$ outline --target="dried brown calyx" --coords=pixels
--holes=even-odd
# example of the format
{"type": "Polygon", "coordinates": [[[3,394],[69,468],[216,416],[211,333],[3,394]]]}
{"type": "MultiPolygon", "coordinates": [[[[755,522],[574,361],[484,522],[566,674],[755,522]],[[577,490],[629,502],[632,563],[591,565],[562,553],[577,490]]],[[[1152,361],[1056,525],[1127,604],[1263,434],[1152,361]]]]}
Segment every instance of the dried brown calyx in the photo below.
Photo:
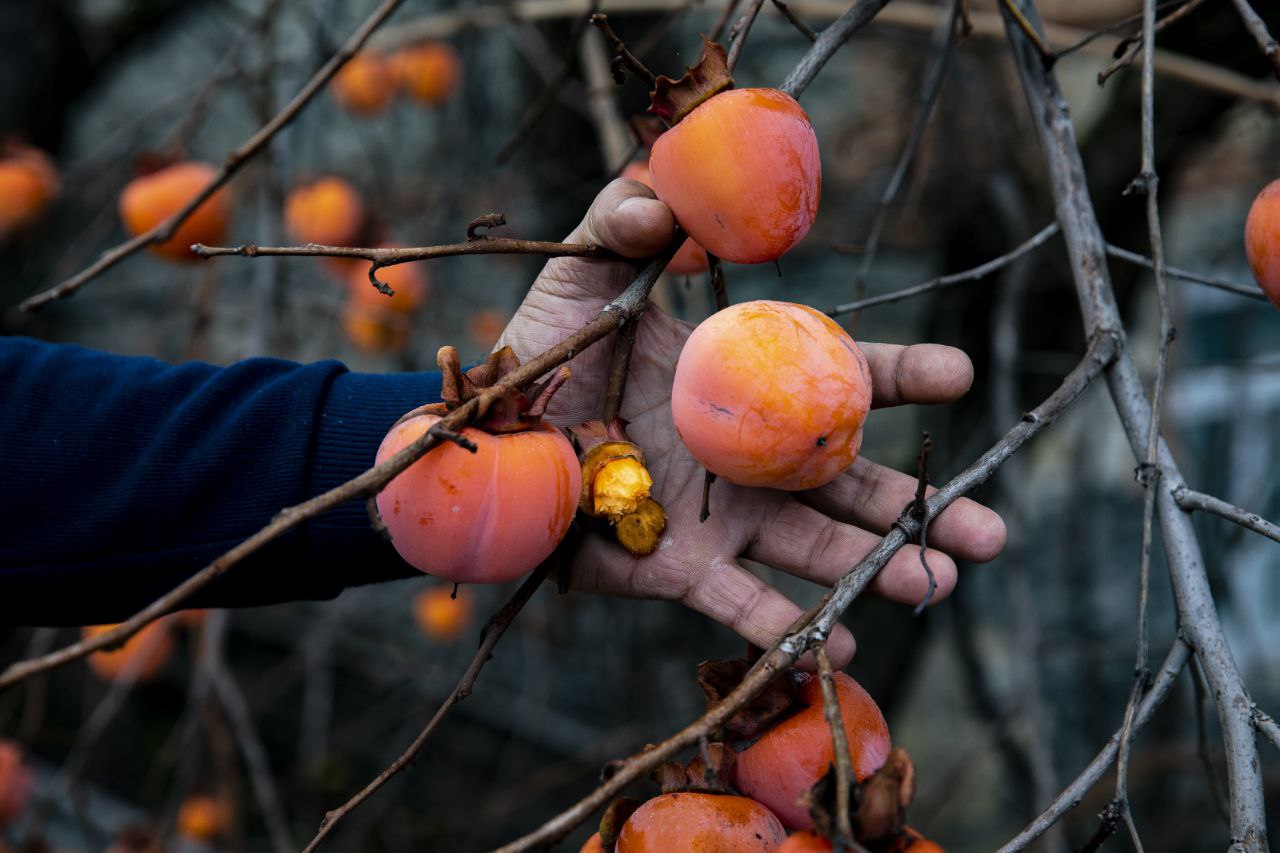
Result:
{"type": "Polygon", "coordinates": [[[703,51],[695,65],[687,67],[684,75],[678,81],[661,75],[657,78],[651,96],[650,112],[662,118],[670,125],[675,125],[698,106],[715,95],[732,87],[734,82],[729,69],[726,49],[703,36],[703,51]]]}
{"type": "Polygon", "coordinates": [[[482,363],[464,372],[456,347],[444,346],[438,351],[437,362],[442,374],[442,403],[423,406],[406,414],[399,422],[423,414],[445,414],[477,397],[481,397],[480,410],[472,425],[494,434],[524,431],[538,427],[552,397],[568,378],[570,369],[562,367],[548,380],[525,389],[505,389],[498,394],[484,393],[521,365],[511,347],[505,347],[493,353],[482,363]]]}
{"type": "MultiPolygon", "coordinates": [[[[913,764],[906,750],[900,747],[892,750],[885,764],[870,778],[855,787],[850,821],[856,841],[872,850],[893,850],[895,843],[902,835],[905,823],[905,811],[915,797],[915,773],[913,764]]],[[[818,833],[833,839],[838,831],[835,769],[833,765],[801,798],[818,833]]]]}
{"type": "Polygon", "coordinates": [[[720,794],[732,793],[728,787],[728,780],[736,760],[736,753],[724,743],[713,742],[706,744],[687,765],[679,762],[666,762],[653,771],[651,777],[660,787],[663,794],[686,792],[713,793],[720,794]]]}
{"type": "MultiPolygon", "coordinates": [[[[797,701],[800,691],[799,673],[789,670],[776,679],[758,696],[731,716],[723,725],[727,737],[734,741],[750,740],[781,719],[797,710],[797,701]]],[[[754,662],[749,658],[700,662],[697,668],[697,681],[705,693],[708,708],[718,705],[739,685],[754,662]]]]}
{"type": "Polygon", "coordinates": [[[586,422],[571,430],[585,450],[581,453],[582,487],[579,509],[585,515],[605,521],[613,527],[617,539],[633,556],[645,556],[655,551],[668,521],[661,505],[649,496],[653,483],[643,450],[626,436],[624,420],[616,419],[608,425],[598,421],[586,422]]]}

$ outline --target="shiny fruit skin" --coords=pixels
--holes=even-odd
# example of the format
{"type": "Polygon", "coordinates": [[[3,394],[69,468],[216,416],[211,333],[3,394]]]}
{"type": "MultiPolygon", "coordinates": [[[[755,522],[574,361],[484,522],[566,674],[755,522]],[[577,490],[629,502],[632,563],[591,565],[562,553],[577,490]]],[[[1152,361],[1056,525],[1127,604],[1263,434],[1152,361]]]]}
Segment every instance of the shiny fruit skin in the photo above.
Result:
{"type": "Polygon", "coordinates": [[[38,149],[20,145],[0,160],[0,239],[19,229],[35,223],[57,195],[59,183],[57,171],[51,159],[38,149]]]}
{"type": "Polygon", "coordinates": [[[678,222],[695,241],[723,260],[738,263],[759,263],[778,259],[807,234],[817,214],[821,185],[821,167],[816,136],[805,112],[793,98],[775,89],[732,89],[710,97],[655,141],[649,163],[655,192],[671,208],[678,222]]]}
{"type": "Polygon", "coordinates": [[[632,814],[624,824],[617,842],[617,853],[747,853],[751,851],[775,851],[785,838],[785,831],[776,817],[762,804],[746,797],[700,793],[669,793],[650,799],[632,814]]]}
{"type": "Polygon", "coordinates": [[[285,207],[286,227],[291,236],[301,242],[335,246],[355,246],[360,234],[364,216],[364,207],[359,193],[351,183],[338,176],[327,176],[312,183],[296,187],[287,197],[285,207]]]}
{"type": "Polygon", "coordinates": [[[806,830],[792,833],[778,849],[776,853],[828,853],[834,849],[831,841],[813,831],[806,830]]]}
{"type": "MultiPolygon", "coordinates": [[[[189,161],[175,164],[135,179],[126,186],[119,199],[119,212],[127,232],[133,237],[146,232],[163,222],[182,208],[214,179],[217,171],[211,164],[189,161]]],[[[230,210],[230,196],[223,186],[196,209],[176,230],[173,237],[166,242],[149,246],[149,251],[167,259],[181,261],[199,261],[199,257],[190,251],[190,244],[197,243],[215,245],[224,242],[230,210]]]]}
{"type": "Polygon", "coordinates": [[[1245,225],[1245,241],[1246,255],[1255,279],[1273,304],[1280,309],[1280,179],[1267,185],[1257,196],[1251,206],[1245,225]]]}
{"type": "MultiPolygon", "coordinates": [[[[689,275],[707,272],[709,268],[709,260],[704,249],[692,239],[686,239],[664,271],[677,275],[689,275]]],[[[639,182],[652,189],[652,180],[648,162],[636,160],[629,163],[624,169],[621,176],[639,182]]]]}
{"type": "Polygon", "coordinates": [[[230,812],[227,806],[216,797],[205,795],[198,795],[187,798],[182,804],[177,821],[179,831],[184,837],[201,840],[213,840],[225,832],[230,822],[230,812]]]}
{"type": "MultiPolygon", "coordinates": [[[[115,680],[124,676],[126,672],[131,672],[135,682],[140,683],[152,679],[159,674],[168,661],[174,645],[169,619],[163,618],[146,625],[126,641],[123,646],[112,650],[97,651],[88,656],[87,661],[90,668],[96,675],[105,680],[115,680]]],[[[87,626],[82,629],[82,637],[87,639],[111,629],[115,625],[87,626]]]]}
{"type": "Polygon", "coordinates": [[[0,737],[0,830],[16,822],[24,814],[34,783],[34,773],[24,762],[21,747],[9,740],[0,737]]]}
{"type": "Polygon", "coordinates": [[[679,357],[672,389],[672,414],[677,430],[690,453],[711,472],[739,485],[795,490],[815,488],[833,480],[853,462],[861,445],[862,427],[871,403],[871,376],[863,354],[847,333],[828,317],[807,306],[764,300],[733,305],[708,318],[691,333],[679,357]]]}
{"type": "MultiPolygon", "coordinates": [[[[804,674],[799,699],[802,709],[769,728],[752,744],[739,752],[733,771],[733,784],[738,790],[766,805],[791,829],[811,829],[812,824],[806,809],[796,799],[824,775],[834,760],[830,729],[824,716],[820,684],[817,677],[804,674]]],[[[870,778],[885,762],[891,749],[888,727],[880,710],[868,693],[853,679],[842,673],[835,673],[835,683],[846,733],[848,737],[854,772],[859,782],[870,778]]]]}
{"type": "Polygon", "coordinates": [[[579,853],[608,853],[604,850],[601,834],[597,832],[590,836],[580,849],[579,853]]]}
{"type": "Polygon", "coordinates": [[[455,597],[453,587],[437,586],[423,591],[416,596],[413,603],[413,615],[419,627],[428,638],[443,643],[452,643],[466,634],[470,626],[473,609],[472,595],[465,589],[459,588],[455,597]]]}
{"type": "Polygon", "coordinates": [[[455,49],[447,42],[427,42],[404,49],[396,54],[390,60],[396,82],[404,92],[424,105],[437,106],[447,101],[456,90],[461,74],[461,61],[455,49]]]}
{"type": "Polygon", "coordinates": [[[384,110],[395,97],[395,78],[387,59],[379,55],[358,52],[335,75],[331,82],[331,92],[337,103],[349,112],[361,116],[369,116],[384,110]]]}
{"type": "MultiPolygon", "coordinates": [[[[396,549],[405,560],[423,572],[456,582],[499,583],[523,576],[549,556],[566,533],[575,515],[581,489],[580,465],[569,441],[554,427],[544,424],[530,431],[493,435],[469,426],[461,432],[478,446],[474,454],[448,441],[428,453],[391,481],[377,497],[378,510],[396,549]]],[[[379,463],[410,444],[441,418],[423,413],[392,427],[376,454],[379,463]]]]}

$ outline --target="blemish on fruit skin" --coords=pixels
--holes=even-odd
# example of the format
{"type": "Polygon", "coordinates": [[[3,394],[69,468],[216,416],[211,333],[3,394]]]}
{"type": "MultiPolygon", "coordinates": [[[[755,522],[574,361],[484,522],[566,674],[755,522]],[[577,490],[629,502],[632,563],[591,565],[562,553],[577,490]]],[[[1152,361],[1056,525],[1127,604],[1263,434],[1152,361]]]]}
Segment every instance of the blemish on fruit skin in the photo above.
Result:
{"type": "Polygon", "coordinates": [[[432,513],[423,513],[420,517],[418,522],[420,526],[428,526],[432,524],[434,519],[432,513]]]}
{"type": "Polygon", "coordinates": [[[401,499],[397,496],[394,501],[392,513],[396,515],[399,515],[401,511],[401,499]]]}
{"type": "Polygon", "coordinates": [[[827,441],[826,436],[819,436],[816,442],[816,446],[821,447],[825,446],[827,441]]]}

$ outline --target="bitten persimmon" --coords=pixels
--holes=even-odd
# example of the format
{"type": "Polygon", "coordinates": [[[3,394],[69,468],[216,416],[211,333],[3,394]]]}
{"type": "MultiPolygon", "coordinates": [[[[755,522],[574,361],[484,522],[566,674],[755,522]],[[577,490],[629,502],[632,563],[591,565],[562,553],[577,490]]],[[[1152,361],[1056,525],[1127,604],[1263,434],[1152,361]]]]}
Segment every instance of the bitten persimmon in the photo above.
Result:
{"type": "Polygon", "coordinates": [[[34,782],[34,774],[25,762],[21,747],[9,740],[0,737],[0,830],[15,822],[24,814],[34,782]]]}
{"type": "Polygon", "coordinates": [[[196,795],[188,798],[182,803],[177,820],[177,825],[180,833],[187,838],[206,841],[215,839],[225,833],[231,822],[231,811],[226,802],[217,797],[209,795],[196,795]]]}
{"type": "Polygon", "coordinates": [[[1245,232],[1246,255],[1256,281],[1273,304],[1280,309],[1280,178],[1261,190],[1252,204],[1246,221],[1245,232]]]}
{"type": "Polygon", "coordinates": [[[387,59],[380,55],[368,53],[358,53],[349,60],[335,75],[331,82],[331,92],[336,102],[351,113],[362,116],[373,115],[385,109],[395,97],[395,76],[387,59]]]}
{"type": "MultiPolygon", "coordinates": [[[[94,652],[87,659],[88,666],[96,675],[105,680],[115,680],[130,672],[136,682],[144,682],[158,675],[169,659],[174,643],[171,632],[171,624],[168,618],[161,618],[146,625],[117,649],[94,652]]],[[[82,637],[87,639],[111,629],[115,625],[86,626],[82,630],[82,637]]]]}
{"type": "Polygon", "coordinates": [[[364,216],[364,206],[359,193],[349,181],[337,176],[326,176],[311,183],[300,185],[290,192],[285,203],[285,223],[290,235],[302,242],[334,246],[354,246],[360,234],[364,216]]]}
{"type": "Polygon", "coordinates": [[[40,150],[24,145],[12,145],[0,159],[0,240],[38,220],[57,194],[59,183],[58,173],[51,159],[40,150]]]}
{"type": "MultiPolygon", "coordinates": [[[[544,423],[523,431],[493,434],[475,427],[464,428],[461,433],[478,447],[474,454],[449,441],[431,451],[390,482],[377,497],[377,507],[397,551],[408,562],[423,572],[457,582],[495,583],[508,581],[527,573],[548,557],[565,535],[575,514],[581,489],[581,471],[570,442],[556,428],[544,423]]],[[[380,463],[413,442],[441,419],[439,414],[426,413],[409,416],[390,430],[376,454],[380,463]]]]}
{"type": "Polygon", "coordinates": [[[672,391],[672,415],[679,434],[692,455],[711,472],[736,484],[794,490],[811,489],[831,481],[853,462],[861,445],[863,425],[871,403],[871,379],[864,355],[848,334],[829,318],[808,306],[772,301],[755,301],[735,305],[714,314],[693,331],[679,356],[672,391]]]}
{"type": "MultiPolygon", "coordinates": [[[[666,271],[678,275],[690,275],[705,272],[709,269],[709,261],[704,249],[691,238],[685,241],[667,266],[666,271]]],[[[652,179],[648,162],[641,160],[637,160],[627,164],[622,173],[622,177],[634,180],[652,188],[652,179]]]]}
{"type": "Polygon", "coordinates": [[[464,588],[453,589],[447,586],[435,586],[421,592],[413,600],[413,615],[419,627],[428,638],[443,643],[453,643],[465,634],[470,626],[474,605],[472,594],[464,588]]]}
{"type": "Polygon", "coordinates": [[[461,61],[455,49],[448,42],[429,41],[406,48],[391,56],[390,63],[396,82],[404,92],[412,98],[426,105],[437,106],[447,101],[456,90],[461,74],[461,61]]]}
{"type": "MultiPolygon", "coordinates": [[[[217,170],[209,163],[189,161],[174,164],[134,179],[124,188],[119,200],[119,212],[127,233],[135,236],[148,231],[176,213],[203,190],[215,177],[217,170]]],[[[230,209],[230,198],[226,188],[222,186],[206,200],[177,228],[170,240],[148,247],[155,254],[171,260],[193,261],[200,260],[189,248],[192,243],[218,244],[222,242],[226,232],[230,209]]]]}
{"type": "Polygon", "coordinates": [[[817,215],[821,184],[821,170],[817,139],[805,111],[792,97],[776,89],[751,88],[726,90],[704,101],[655,141],[649,163],[655,194],[671,208],[678,222],[695,241],[723,260],[738,263],[759,263],[777,259],[805,237],[817,215]]]}
{"type": "Polygon", "coordinates": [[[792,833],[778,849],[776,853],[828,853],[834,849],[831,841],[813,831],[806,830],[792,833]]]}
{"type": "Polygon", "coordinates": [[[663,794],[647,801],[628,818],[622,829],[617,842],[617,853],[669,853],[674,850],[691,853],[736,853],[750,851],[775,851],[784,840],[786,833],[778,818],[763,804],[747,797],[693,792],[663,794]]]}
{"type": "MultiPolygon", "coordinates": [[[[830,729],[823,713],[820,681],[816,676],[800,673],[799,711],[771,726],[756,741],[740,751],[733,769],[733,783],[738,790],[768,806],[790,829],[812,829],[810,815],[796,800],[828,771],[834,757],[830,729]]],[[[868,693],[852,678],[842,673],[835,673],[835,685],[849,745],[854,772],[859,782],[868,779],[884,764],[891,750],[889,731],[881,711],[868,693]]]]}

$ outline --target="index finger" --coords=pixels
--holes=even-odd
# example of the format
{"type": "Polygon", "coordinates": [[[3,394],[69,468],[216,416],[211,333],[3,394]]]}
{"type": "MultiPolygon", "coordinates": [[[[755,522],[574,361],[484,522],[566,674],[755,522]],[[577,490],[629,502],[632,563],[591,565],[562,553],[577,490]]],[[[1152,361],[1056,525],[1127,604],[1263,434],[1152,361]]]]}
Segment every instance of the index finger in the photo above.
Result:
{"type": "Polygon", "coordinates": [[[935,404],[952,402],[968,391],[973,381],[973,365],[964,351],[953,347],[936,344],[901,345],[873,343],[858,343],[866,357],[872,378],[873,408],[909,404],[935,404]]]}

